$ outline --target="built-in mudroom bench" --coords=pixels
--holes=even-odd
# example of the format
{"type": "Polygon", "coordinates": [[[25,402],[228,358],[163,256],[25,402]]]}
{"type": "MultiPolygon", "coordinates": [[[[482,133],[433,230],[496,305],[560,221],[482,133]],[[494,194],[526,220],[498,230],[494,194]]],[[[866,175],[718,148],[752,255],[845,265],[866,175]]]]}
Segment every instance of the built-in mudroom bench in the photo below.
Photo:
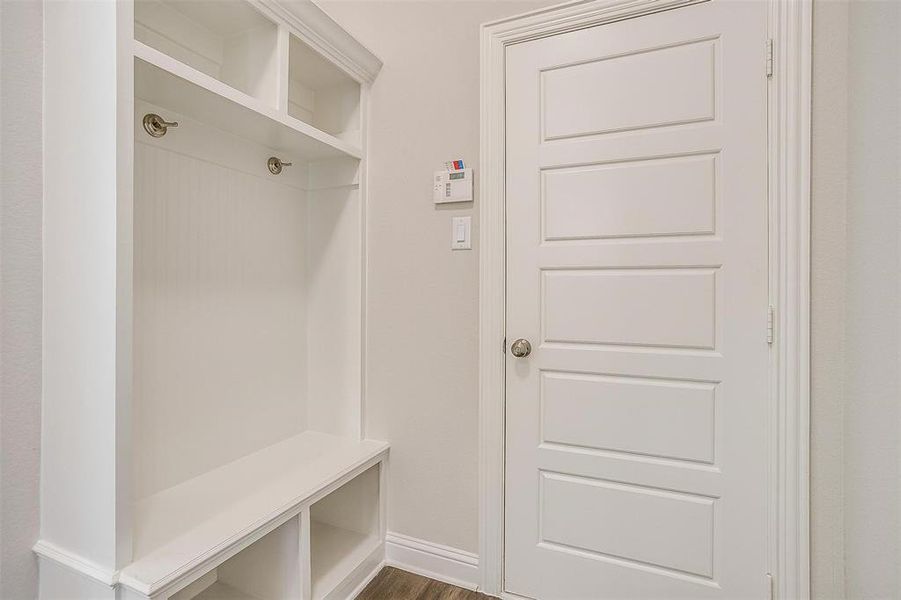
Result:
{"type": "Polygon", "coordinates": [[[267,0],[124,0],[105,2],[60,0],[45,3],[44,321],[41,534],[38,543],[41,599],[312,600],[351,598],[378,571],[384,559],[388,443],[367,438],[364,426],[367,93],[382,63],[311,2],[267,0]]]}

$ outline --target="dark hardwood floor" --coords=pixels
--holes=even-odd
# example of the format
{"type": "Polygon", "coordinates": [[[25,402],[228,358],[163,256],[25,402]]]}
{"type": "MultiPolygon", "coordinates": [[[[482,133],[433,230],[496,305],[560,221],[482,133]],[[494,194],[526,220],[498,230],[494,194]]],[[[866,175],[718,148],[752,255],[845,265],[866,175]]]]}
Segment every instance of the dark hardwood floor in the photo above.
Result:
{"type": "Polygon", "coordinates": [[[385,567],[366,587],[355,600],[495,600],[489,596],[440,582],[391,567],[385,567]]]}

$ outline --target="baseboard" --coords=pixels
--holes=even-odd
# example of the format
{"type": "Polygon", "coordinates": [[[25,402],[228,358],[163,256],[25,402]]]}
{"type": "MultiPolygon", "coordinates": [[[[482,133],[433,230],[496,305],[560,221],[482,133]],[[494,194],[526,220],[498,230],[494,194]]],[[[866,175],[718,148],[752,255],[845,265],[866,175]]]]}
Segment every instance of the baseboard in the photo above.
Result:
{"type": "Polygon", "coordinates": [[[478,555],[473,553],[395,533],[388,532],[386,542],[386,565],[391,566],[470,590],[477,590],[479,586],[479,574],[478,555]]]}

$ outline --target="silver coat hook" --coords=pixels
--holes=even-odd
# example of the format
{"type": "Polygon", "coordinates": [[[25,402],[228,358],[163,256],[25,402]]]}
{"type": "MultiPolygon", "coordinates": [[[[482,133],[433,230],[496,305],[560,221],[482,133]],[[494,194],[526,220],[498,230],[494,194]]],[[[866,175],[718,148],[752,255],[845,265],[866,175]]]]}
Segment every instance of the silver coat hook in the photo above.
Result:
{"type": "Polygon", "coordinates": [[[143,126],[146,132],[153,137],[158,138],[164,136],[167,132],[169,127],[178,127],[178,122],[167,122],[158,115],[154,113],[148,113],[143,118],[143,126]]]}
{"type": "Polygon", "coordinates": [[[277,175],[281,173],[284,167],[288,166],[292,166],[293,163],[289,162],[285,162],[281,161],[278,157],[270,157],[267,162],[268,169],[273,175],[277,175]]]}

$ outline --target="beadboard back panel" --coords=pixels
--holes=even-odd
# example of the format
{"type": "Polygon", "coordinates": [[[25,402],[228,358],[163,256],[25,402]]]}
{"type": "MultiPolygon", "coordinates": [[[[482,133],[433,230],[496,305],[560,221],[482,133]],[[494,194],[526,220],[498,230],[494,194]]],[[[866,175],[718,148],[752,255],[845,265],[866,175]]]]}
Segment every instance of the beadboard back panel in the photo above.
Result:
{"type": "MultiPolygon", "coordinates": [[[[362,366],[360,362],[362,294],[360,273],[361,267],[361,243],[360,232],[362,215],[359,191],[355,185],[308,191],[307,301],[308,379],[307,425],[310,429],[345,436],[361,436],[360,409],[360,392],[362,385],[362,366]]],[[[320,165],[311,164],[311,181],[321,169],[320,165]]]]}
{"type": "Polygon", "coordinates": [[[306,191],[281,184],[269,173],[252,174],[253,169],[232,169],[180,151],[177,135],[148,144],[138,136],[135,147],[134,368],[134,496],[140,499],[306,429],[306,263],[307,212],[306,191]]]}

